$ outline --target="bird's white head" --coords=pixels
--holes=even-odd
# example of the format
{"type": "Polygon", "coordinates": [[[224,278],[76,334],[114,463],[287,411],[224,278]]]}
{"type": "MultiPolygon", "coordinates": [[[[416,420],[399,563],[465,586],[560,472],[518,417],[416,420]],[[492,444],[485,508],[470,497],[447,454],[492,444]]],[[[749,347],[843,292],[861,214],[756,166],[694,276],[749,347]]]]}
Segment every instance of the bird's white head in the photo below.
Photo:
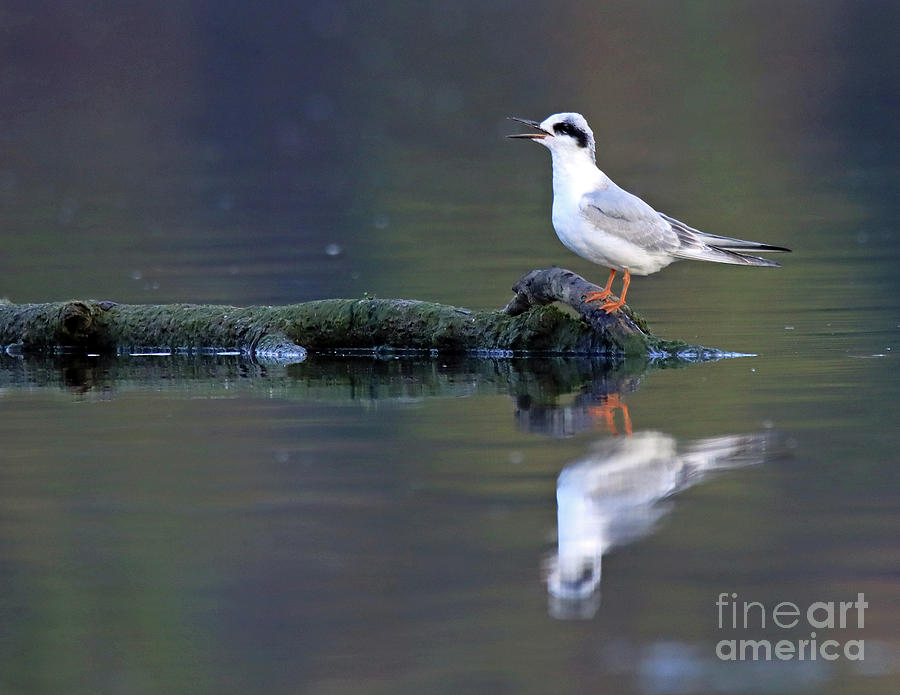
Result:
{"type": "Polygon", "coordinates": [[[552,114],[540,123],[533,121],[514,117],[510,119],[526,124],[540,132],[506,136],[512,138],[531,139],[547,147],[552,153],[568,157],[577,157],[588,156],[593,163],[595,159],[595,142],[593,133],[586,120],[581,114],[572,112],[552,114]]]}

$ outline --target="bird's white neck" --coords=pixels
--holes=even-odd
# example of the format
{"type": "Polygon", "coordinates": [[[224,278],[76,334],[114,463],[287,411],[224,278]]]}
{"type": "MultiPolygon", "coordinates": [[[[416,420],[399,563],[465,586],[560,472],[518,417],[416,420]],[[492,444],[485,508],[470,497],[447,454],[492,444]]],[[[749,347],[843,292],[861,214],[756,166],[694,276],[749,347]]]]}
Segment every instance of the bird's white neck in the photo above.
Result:
{"type": "Polygon", "coordinates": [[[592,158],[586,153],[568,151],[564,152],[551,151],[553,172],[553,188],[555,196],[567,194],[580,196],[589,190],[608,187],[611,183],[609,179],[596,165],[592,158]]]}

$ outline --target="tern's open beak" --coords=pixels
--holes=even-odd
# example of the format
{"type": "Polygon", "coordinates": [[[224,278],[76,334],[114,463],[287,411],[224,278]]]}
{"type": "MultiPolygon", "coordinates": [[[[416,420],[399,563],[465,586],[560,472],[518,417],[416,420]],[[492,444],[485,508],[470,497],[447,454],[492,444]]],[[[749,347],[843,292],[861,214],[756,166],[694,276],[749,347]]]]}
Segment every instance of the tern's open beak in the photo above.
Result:
{"type": "Polygon", "coordinates": [[[505,137],[510,138],[539,139],[553,136],[549,133],[548,133],[541,128],[540,123],[535,121],[516,117],[508,117],[508,119],[525,124],[540,131],[539,133],[518,134],[508,135],[505,137]]]}

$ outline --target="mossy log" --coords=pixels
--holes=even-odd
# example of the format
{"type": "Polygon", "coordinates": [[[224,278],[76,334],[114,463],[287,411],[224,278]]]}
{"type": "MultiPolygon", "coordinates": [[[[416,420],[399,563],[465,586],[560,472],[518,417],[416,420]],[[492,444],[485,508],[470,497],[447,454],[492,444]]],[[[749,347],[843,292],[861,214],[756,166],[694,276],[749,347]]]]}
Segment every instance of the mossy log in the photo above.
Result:
{"type": "Polygon", "coordinates": [[[302,359],[306,351],[344,351],[428,350],[444,352],[572,354],[619,356],[663,356],[688,355],[695,359],[715,359],[725,354],[656,338],[627,310],[608,314],[583,300],[585,293],[601,289],[570,271],[554,268],[528,272],[513,288],[516,295],[502,311],[475,311],[428,302],[403,299],[326,299],[279,307],[263,306],[241,308],[229,306],[184,304],[156,305],[129,305],[106,301],[82,300],[41,304],[0,303],[0,344],[10,352],[32,353],[65,351],[120,352],[151,349],[177,351],[234,350],[253,355],[288,360],[302,359]],[[574,309],[574,314],[550,305],[558,301],[574,309]]]}

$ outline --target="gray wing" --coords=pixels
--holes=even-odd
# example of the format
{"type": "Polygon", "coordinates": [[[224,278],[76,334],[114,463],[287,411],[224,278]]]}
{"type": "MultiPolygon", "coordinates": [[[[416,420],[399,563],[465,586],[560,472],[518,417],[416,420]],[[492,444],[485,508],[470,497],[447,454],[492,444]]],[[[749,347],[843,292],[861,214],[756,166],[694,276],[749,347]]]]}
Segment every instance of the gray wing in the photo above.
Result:
{"type": "Polygon", "coordinates": [[[607,233],[624,239],[650,252],[673,254],[681,245],[678,235],[671,225],[643,200],[612,184],[606,189],[594,191],[583,196],[580,205],[581,212],[592,224],[607,233]]]}
{"type": "Polygon", "coordinates": [[[775,262],[742,252],[746,250],[767,251],[790,251],[786,248],[703,233],[656,211],[642,200],[612,183],[608,188],[586,194],[581,200],[581,211],[590,222],[607,233],[620,237],[652,253],[666,253],[678,258],[700,260],[739,265],[778,266],[775,262]]]}

